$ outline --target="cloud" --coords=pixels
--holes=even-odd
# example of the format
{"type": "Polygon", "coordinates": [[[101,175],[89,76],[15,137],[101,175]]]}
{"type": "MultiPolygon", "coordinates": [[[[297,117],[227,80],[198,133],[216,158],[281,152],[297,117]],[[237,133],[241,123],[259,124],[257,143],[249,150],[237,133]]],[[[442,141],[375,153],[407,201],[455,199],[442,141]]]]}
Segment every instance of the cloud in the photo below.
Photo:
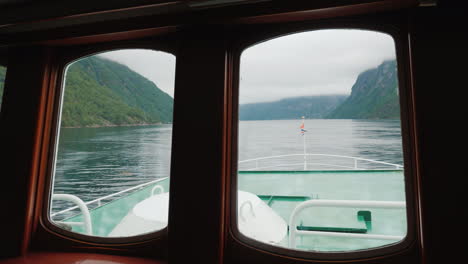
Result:
{"type": "Polygon", "coordinates": [[[366,70],[377,66],[385,60],[395,59],[395,48],[393,38],[386,34],[372,31],[354,30],[342,30],[320,30],[294,34],[281,37],[255,45],[245,50],[241,56],[240,75],[240,103],[263,102],[276,100],[289,97],[330,94],[349,94],[358,74],[366,70]]]}
{"type": "MultiPolygon", "coordinates": [[[[240,103],[246,103],[272,101],[290,97],[332,94],[350,94],[352,86],[360,73],[368,69],[376,67],[384,61],[395,58],[395,46],[392,37],[384,33],[365,30],[330,29],[305,32],[288,35],[260,43],[245,50],[241,56],[240,75],[240,103]]],[[[175,76],[175,57],[171,54],[152,50],[132,49],[128,49],[103,53],[99,55],[123,64],[152,81],[161,89],[173,97],[175,76]]]]}

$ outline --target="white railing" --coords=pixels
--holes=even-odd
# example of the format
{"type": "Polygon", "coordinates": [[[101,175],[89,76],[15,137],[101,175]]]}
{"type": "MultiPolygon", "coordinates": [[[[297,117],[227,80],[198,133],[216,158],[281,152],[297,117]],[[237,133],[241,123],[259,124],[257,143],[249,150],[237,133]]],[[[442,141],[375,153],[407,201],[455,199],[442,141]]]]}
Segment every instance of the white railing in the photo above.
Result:
{"type": "MultiPolygon", "coordinates": [[[[363,168],[358,167],[358,162],[360,161],[383,165],[385,165],[393,168],[399,170],[403,169],[402,165],[367,159],[355,157],[341,155],[321,154],[290,154],[286,155],[280,155],[256,158],[239,161],[239,165],[251,162],[255,162],[255,167],[246,170],[251,170],[270,169],[275,167],[296,166],[303,166],[304,170],[307,170],[308,165],[315,165],[332,167],[342,169],[362,170],[363,168]],[[349,159],[353,160],[353,166],[347,166],[335,164],[312,162],[307,162],[307,157],[323,157],[342,158],[349,159]],[[304,157],[304,161],[300,163],[289,163],[285,164],[281,163],[278,163],[274,165],[263,166],[259,166],[259,162],[279,158],[286,158],[288,157],[304,157]]],[[[96,208],[102,206],[102,201],[116,196],[122,194],[162,181],[169,177],[167,177],[155,180],[132,187],[106,196],[101,197],[97,199],[84,203],[88,207],[93,204],[96,204],[96,208]]],[[[52,214],[51,213],[51,218],[52,217],[72,211],[80,207],[78,206],[74,206],[52,214]]],[[[154,194],[157,188],[153,188],[150,194],[154,194]]]]}
{"type": "Polygon", "coordinates": [[[296,235],[316,235],[334,237],[359,238],[368,239],[393,240],[400,241],[405,237],[404,236],[373,234],[360,234],[336,232],[320,231],[313,231],[297,230],[298,215],[306,208],[327,207],[350,208],[368,208],[391,209],[402,209],[406,208],[406,203],[398,201],[372,201],[350,200],[309,200],[303,202],[296,206],[291,215],[289,221],[289,248],[296,248],[296,235]]]}
{"type": "MultiPolygon", "coordinates": [[[[92,204],[97,204],[97,207],[101,206],[103,200],[106,200],[115,196],[122,194],[127,193],[134,190],[139,189],[144,187],[155,183],[160,182],[168,178],[169,177],[167,177],[155,180],[135,186],[109,195],[101,197],[97,199],[84,203],[87,207],[88,206],[92,204]]],[[[74,206],[64,210],[51,214],[51,217],[53,217],[79,208],[79,206],[74,206]]],[[[54,196],[56,195],[58,194],[54,194],[54,196]]]]}
{"type": "Polygon", "coordinates": [[[287,155],[280,155],[264,157],[250,159],[239,161],[239,165],[249,163],[255,163],[255,166],[245,170],[252,170],[267,169],[276,167],[295,166],[299,165],[303,166],[304,170],[307,170],[309,164],[312,165],[317,165],[337,168],[342,169],[363,170],[364,168],[358,166],[360,161],[369,163],[373,164],[384,165],[392,168],[398,170],[404,169],[402,165],[379,161],[368,159],[349,156],[340,155],[322,154],[289,154],[287,155]],[[324,157],[339,158],[348,159],[353,161],[353,165],[349,166],[333,164],[325,163],[313,163],[307,161],[307,157],[324,157]],[[290,157],[304,157],[304,161],[299,163],[276,163],[275,165],[261,166],[260,167],[259,162],[273,159],[286,158],[290,157]]]}
{"type": "MultiPolygon", "coordinates": [[[[65,224],[74,225],[84,225],[85,229],[85,233],[89,235],[92,235],[92,225],[91,218],[87,205],[79,198],[73,195],[67,194],[55,194],[52,196],[52,200],[61,200],[71,202],[75,204],[76,204],[75,208],[79,208],[83,217],[83,222],[81,223],[74,222],[72,223],[67,223],[65,224]]],[[[64,222],[57,222],[60,223],[64,224],[64,222]]]]}

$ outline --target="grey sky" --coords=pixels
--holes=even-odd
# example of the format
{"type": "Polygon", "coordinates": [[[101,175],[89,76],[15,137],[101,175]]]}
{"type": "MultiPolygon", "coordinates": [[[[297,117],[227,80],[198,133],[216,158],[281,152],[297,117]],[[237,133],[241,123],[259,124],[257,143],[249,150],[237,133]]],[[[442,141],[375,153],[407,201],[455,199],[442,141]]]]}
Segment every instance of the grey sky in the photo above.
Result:
{"type": "Polygon", "coordinates": [[[125,65],[153,82],[162,90],[173,97],[174,93],[175,69],[175,62],[176,64],[175,56],[169,53],[157,51],[140,49],[128,49],[124,50],[120,50],[103,53],[99,55],[125,65]]]}
{"type": "MultiPolygon", "coordinates": [[[[358,74],[363,71],[377,66],[385,60],[395,58],[394,40],[389,35],[372,31],[350,30],[320,30],[289,35],[258,44],[245,50],[241,58],[240,81],[240,103],[262,102],[278,100],[282,98],[326,94],[349,94],[358,74]]],[[[175,57],[168,53],[149,50],[122,50],[105,53],[101,55],[125,65],[154,82],[161,89],[173,97],[175,74],[175,57]]]]}
{"type": "Polygon", "coordinates": [[[350,94],[352,86],[356,80],[359,73],[363,71],[377,66],[385,60],[396,58],[393,38],[388,35],[372,31],[350,30],[320,30],[289,35],[258,44],[245,50],[241,58],[240,81],[240,103],[273,101],[283,98],[307,95],[336,94],[350,94]]]}

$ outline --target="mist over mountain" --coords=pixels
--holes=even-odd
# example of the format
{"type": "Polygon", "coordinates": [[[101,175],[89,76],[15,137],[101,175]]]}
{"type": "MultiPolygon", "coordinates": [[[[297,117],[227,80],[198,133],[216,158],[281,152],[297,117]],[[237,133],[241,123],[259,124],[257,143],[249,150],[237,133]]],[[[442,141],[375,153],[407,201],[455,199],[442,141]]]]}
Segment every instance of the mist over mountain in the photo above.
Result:
{"type": "Polygon", "coordinates": [[[291,119],[297,119],[303,116],[307,118],[323,118],[330,113],[341,103],[348,97],[345,95],[324,95],[322,96],[309,96],[288,98],[273,102],[257,103],[253,103],[240,105],[239,116],[241,120],[268,120],[291,119]]]}

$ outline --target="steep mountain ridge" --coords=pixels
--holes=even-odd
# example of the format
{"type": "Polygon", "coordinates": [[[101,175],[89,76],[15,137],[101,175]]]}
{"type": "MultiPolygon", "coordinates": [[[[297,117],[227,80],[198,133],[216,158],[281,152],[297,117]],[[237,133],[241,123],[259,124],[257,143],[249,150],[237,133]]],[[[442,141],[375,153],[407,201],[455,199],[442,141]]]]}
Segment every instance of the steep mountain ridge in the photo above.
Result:
{"type": "Polygon", "coordinates": [[[85,66],[87,73],[94,77],[100,85],[108,87],[118,95],[124,102],[130,106],[138,108],[145,112],[153,119],[158,119],[162,122],[168,122],[172,121],[172,115],[173,99],[169,95],[162,91],[152,82],[123,65],[100,57],[93,56],[79,62],[85,66]]]}
{"type": "Polygon", "coordinates": [[[349,96],[341,95],[305,96],[301,97],[287,98],[274,102],[245,104],[240,105],[239,114],[240,120],[264,120],[287,119],[296,119],[302,116],[309,118],[352,119],[399,119],[400,114],[399,109],[397,64],[395,60],[385,61],[375,68],[367,70],[359,74],[356,81],[353,85],[351,94],[349,96]]]}
{"type": "Polygon", "coordinates": [[[389,61],[385,61],[377,67],[363,72],[359,75],[355,83],[352,87],[352,91],[350,96],[330,114],[326,118],[345,119],[399,119],[400,114],[399,109],[398,86],[397,64],[394,59],[389,61]]]}
{"type": "MultiPolygon", "coordinates": [[[[68,69],[66,80],[66,89],[62,113],[62,126],[67,127],[97,126],[160,123],[172,122],[173,99],[158,88],[155,84],[123,65],[103,58],[92,56],[73,63],[68,69]]],[[[398,119],[400,115],[399,110],[397,67],[395,59],[384,62],[376,68],[370,69],[361,73],[352,87],[351,96],[337,95],[311,96],[288,98],[273,102],[244,104],[240,106],[239,115],[241,120],[297,119],[303,116],[310,118],[355,119],[398,119]]],[[[6,68],[0,66],[0,95],[2,95],[6,68]]]]}
{"type": "Polygon", "coordinates": [[[172,122],[173,99],[158,88],[155,84],[123,65],[100,57],[92,56],[80,60],[70,65],[66,74],[64,102],[62,112],[62,127],[99,126],[124,125],[172,122]]]}

